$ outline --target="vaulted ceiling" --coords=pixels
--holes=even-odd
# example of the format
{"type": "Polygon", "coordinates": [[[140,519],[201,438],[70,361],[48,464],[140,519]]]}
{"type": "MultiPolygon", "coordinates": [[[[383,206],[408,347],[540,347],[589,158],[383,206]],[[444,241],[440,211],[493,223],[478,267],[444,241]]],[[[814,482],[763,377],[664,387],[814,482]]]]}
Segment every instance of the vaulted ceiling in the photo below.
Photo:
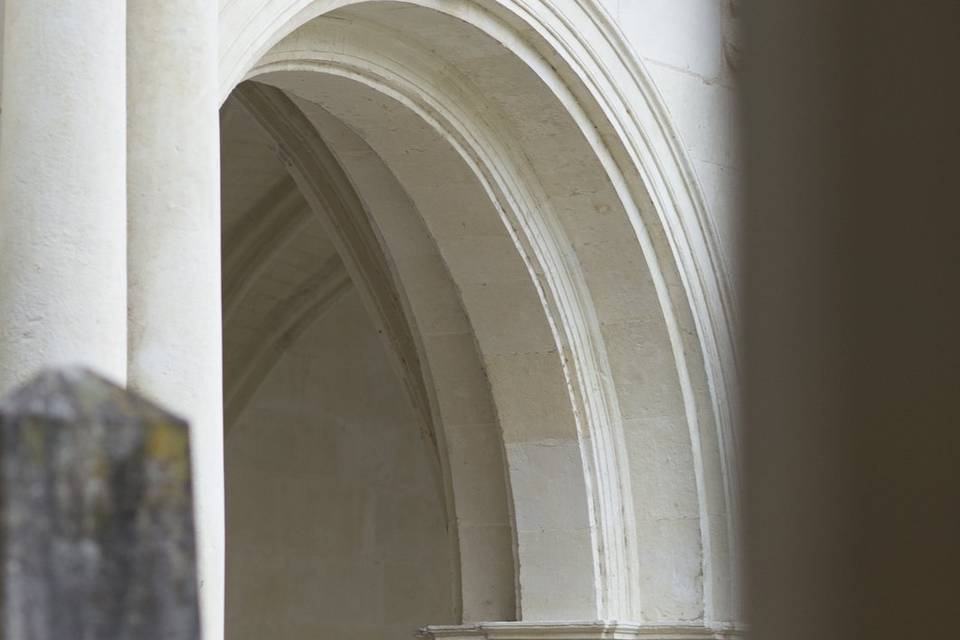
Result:
{"type": "Polygon", "coordinates": [[[276,146],[235,98],[230,98],[221,110],[222,170],[222,239],[224,356],[224,397],[227,430],[248,400],[283,352],[310,324],[333,307],[351,286],[351,281],[333,244],[278,156],[276,146]]]}

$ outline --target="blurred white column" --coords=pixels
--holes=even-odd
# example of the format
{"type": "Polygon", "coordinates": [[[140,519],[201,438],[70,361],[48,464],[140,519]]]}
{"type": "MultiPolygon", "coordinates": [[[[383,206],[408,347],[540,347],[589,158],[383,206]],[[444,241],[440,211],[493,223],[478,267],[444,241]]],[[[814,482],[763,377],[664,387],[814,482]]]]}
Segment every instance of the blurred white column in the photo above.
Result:
{"type": "Polygon", "coordinates": [[[44,366],[80,363],[123,384],[126,373],[126,189],[124,3],[118,0],[5,0],[0,169],[0,392],[22,381],[44,366]]]}
{"type": "Polygon", "coordinates": [[[219,169],[219,136],[217,83],[218,2],[196,0],[128,0],[128,170],[129,386],[189,419],[191,426],[200,572],[200,590],[205,640],[223,638],[224,582],[224,484],[223,471],[219,169]]]}

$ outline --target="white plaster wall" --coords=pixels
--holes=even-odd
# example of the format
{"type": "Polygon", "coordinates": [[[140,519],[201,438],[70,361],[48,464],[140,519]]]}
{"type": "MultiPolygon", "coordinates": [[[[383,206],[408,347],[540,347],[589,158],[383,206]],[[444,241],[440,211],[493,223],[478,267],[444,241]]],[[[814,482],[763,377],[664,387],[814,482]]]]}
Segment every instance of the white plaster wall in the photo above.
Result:
{"type": "Polygon", "coordinates": [[[365,640],[409,638],[417,627],[437,621],[454,622],[453,579],[442,497],[430,470],[429,455],[401,385],[355,290],[293,344],[257,392],[227,440],[227,637],[231,640],[300,640],[304,638],[347,638],[365,640]]]}
{"type": "Polygon", "coordinates": [[[733,285],[737,271],[737,236],[741,169],[736,106],[738,73],[730,62],[735,60],[734,52],[738,46],[738,0],[598,0],[610,15],[654,81],[696,173],[720,247],[727,277],[733,285]]]}

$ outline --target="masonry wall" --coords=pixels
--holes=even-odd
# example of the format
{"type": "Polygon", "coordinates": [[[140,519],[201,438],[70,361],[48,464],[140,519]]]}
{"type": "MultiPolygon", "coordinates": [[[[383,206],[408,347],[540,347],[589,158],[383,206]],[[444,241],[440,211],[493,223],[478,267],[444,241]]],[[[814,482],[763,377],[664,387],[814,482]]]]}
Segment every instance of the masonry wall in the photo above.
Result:
{"type": "Polygon", "coordinates": [[[737,85],[739,81],[740,31],[740,0],[599,0],[623,33],[654,82],[666,106],[673,125],[682,142],[700,186],[722,254],[723,267],[732,283],[736,280],[740,205],[739,187],[742,169],[737,120],[737,85]]]}
{"type": "Polygon", "coordinates": [[[430,455],[379,338],[354,291],[300,337],[266,379],[227,439],[227,637],[233,640],[299,640],[303,638],[346,638],[365,640],[408,638],[419,625],[453,621],[451,561],[439,484],[432,470],[430,455]]]}

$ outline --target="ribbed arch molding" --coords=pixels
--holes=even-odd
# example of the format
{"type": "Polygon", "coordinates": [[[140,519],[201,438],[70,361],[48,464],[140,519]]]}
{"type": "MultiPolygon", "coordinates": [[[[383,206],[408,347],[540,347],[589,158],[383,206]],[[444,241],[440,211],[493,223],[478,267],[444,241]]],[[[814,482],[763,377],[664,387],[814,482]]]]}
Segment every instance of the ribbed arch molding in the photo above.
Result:
{"type": "MultiPolygon", "coordinates": [[[[493,393],[498,406],[505,407],[523,402],[552,405],[554,413],[512,421],[500,419],[515,459],[511,471],[514,505],[521,505],[517,511],[520,570],[520,607],[525,616],[545,617],[561,603],[560,611],[579,611],[579,615],[595,616],[608,609],[618,610],[629,601],[629,545],[632,520],[622,516],[632,505],[621,495],[630,491],[619,458],[625,448],[613,440],[620,437],[615,392],[608,382],[613,376],[605,369],[603,347],[586,291],[563,236],[563,229],[550,215],[550,204],[535,180],[522,180],[533,173],[520,157],[488,132],[451,129],[452,122],[476,122],[468,113],[452,120],[451,106],[473,102],[465,94],[454,102],[410,103],[426,121],[442,131],[482,182],[485,191],[471,196],[497,208],[479,214],[495,220],[498,212],[504,216],[504,227],[513,237],[502,239],[519,247],[518,258],[497,265],[504,284],[495,296],[465,294],[465,305],[473,322],[488,370],[493,370],[493,393]],[[538,375],[557,384],[567,384],[570,400],[550,389],[544,397],[519,396],[524,373],[538,375]],[[575,493],[549,494],[541,484],[519,482],[517,476],[531,475],[568,481],[575,493]],[[502,310],[497,307],[512,298],[513,307],[527,307],[530,312],[518,318],[524,325],[502,326],[502,310]],[[574,443],[580,455],[572,458],[564,449],[564,442],[574,443]],[[504,331],[513,334],[508,342],[494,338],[504,331]],[[546,455],[541,451],[547,441],[556,453],[546,455]],[[569,466],[575,460],[585,466],[577,473],[569,466]],[[523,561],[525,553],[547,556],[523,561]],[[556,587],[556,576],[562,576],[564,587],[556,587]],[[592,565],[593,580],[583,571],[592,565]],[[542,507],[555,500],[552,510],[542,507]],[[551,544],[541,533],[550,532],[551,544]],[[560,522],[555,516],[566,511],[560,522]]],[[[467,246],[444,252],[444,239],[435,233],[456,282],[469,282],[476,265],[491,258],[478,250],[470,262],[467,246]]],[[[296,68],[285,63],[269,64],[270,54],[254,73],[296,68]]],[[[481,286],[488,291],[498,283],[487,281],[481,286]]],[[[414,75],[409,67],[397,79],[414,75]]],[[[282,44],[274,52],[284,56],[282,44]]]]}
{"type": "MultiPolygon", "coordinates": [[[[606,43],[624,69],[628,61],[607,36],[576,36],[564,11],[588,12],[588,3],[418,1],[401,3],[293,2],[252,3],[235,0],[223,12],[222,86],[226,91],[243,76],[257,77],[317,104],[363,134],[414,200],[460,292],[488,372],[505,444],[515,524],[519,613],[523,619],[596,618],[714,621],[734,617],[733,566],[734,448],[730,431],[732,363],[723,279],[712,263],[713,248],[698,192],[647,86],[616,87],[608,69],[601,69],[588,83],[580,74],[605,58],[583,50],[587,43],[606,43]],[[472,253],[452,235],[444,236],[442,205],[431,203],[397,149],[345,98],[362,95],[393,115],[406,111],[437,133],[469,169],[481,189],[464,206],[476,206],[478,219],[500,221],[515,253],[499,262],[493,251],[472,253]],[[405,34],[377,22],[375,13],[401,4],[428,7],[470,24],[504,46],[516,77],[533,77],[529,105],[507,93],[498,96],[490,78],[471,77],[468,61],[452,64],[436,58],[414,29],[405,34]],[[537,343],[539,329],[522,328],[504,342],[503,318],[491,317],[498,304],[476,293],[491,283],[470,281],[477,269],[502,268],[489,279],[516,284],[517,305],[540,304],[531,324],[544,323],[555,352],[537,343]],[[517,382],[532,373],[546,379],[559,375],[566,386],[564,403],[550,390],[519,399],[517,382]],[[568,410],[569,423],[564,415],[512,416],[509,409],[522,401],[568,410]],[[641,131],[642,117],[623,118],[634,88],[652,120],[649,131],[641,131]],[[531,147],[538,121],[567,142],[531,147]],[[578,455],[551,459],[545,451],[571,440],[578,455]],[[304,25],[311,19],[348,4],[367,5],[304,25]],[[554,487],[572,488],[564,496],[551,494],[554,487]]],[[[602,16],[584,14],[578,30],[603,29],[602,16]]]]}

